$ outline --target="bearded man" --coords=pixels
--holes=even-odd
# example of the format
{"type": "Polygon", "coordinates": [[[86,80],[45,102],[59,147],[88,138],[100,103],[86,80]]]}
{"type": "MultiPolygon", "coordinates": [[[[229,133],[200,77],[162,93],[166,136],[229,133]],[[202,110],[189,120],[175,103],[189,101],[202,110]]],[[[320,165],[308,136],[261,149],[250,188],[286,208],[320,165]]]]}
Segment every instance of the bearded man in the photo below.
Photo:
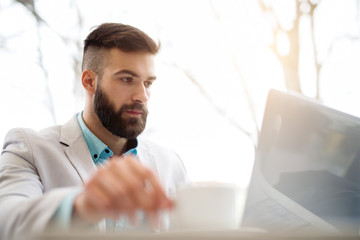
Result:
{"type": "Polygon", "coordinates": [[[173,204],[168,195],[177,185],[186,181],[185,169],[179,157],[172,151],[138,137],[145,130],[151,86],[155,81],[154,58],[160,47],[150,37],[137,28],[127,25],[115,23],[105,23],[94,29],[85,40],[84,46],[81,83],[86,92],[86,103],[83,111],[77,114],[65,125],[52,126],[38,132],[28,129],[19,128],[13,129],[6,136],[0,162],[0,239],[9,238],[29,233],[40,233],[51,226],[60,229],[70,229],[74,224],[105,229],[126,228],[135,219],[142,216],[146,219],[155,219],[160,210],[171,208],[173,204]]]}

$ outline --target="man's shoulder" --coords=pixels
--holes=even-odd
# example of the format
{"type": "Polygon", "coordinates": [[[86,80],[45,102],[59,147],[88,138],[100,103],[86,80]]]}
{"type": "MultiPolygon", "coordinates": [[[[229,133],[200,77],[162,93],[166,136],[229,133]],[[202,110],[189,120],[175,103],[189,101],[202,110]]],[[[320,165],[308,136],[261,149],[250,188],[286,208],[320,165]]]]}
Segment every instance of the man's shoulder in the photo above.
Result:
{"type": "Polygon", "coordinates": [[[169,188],[173,187],[181,183],[187,182],[188,180],[185,167],[179,155],[170,147],[166,145],[155,142],[143,137],[138,138],[138,154],[143,163],[147,164],[158,172],[159,175],[162,180],[163,184],[169,188]]]}
{"type": "Polygon", "coordinates": [[[176,152],[170,147],[166,145],[158,143],[149,139],[145,137],[139,137],[138,140],[138,147],[140,150],[155,154],[155,153],[159,153],[164,154],[171,155],[178,158],[178,156],[176,152]]]}
{"type": "Polygon", "coordinates": [[[177,152],[170,147],[166,145],[160,144],[143,137],[138,139],[138,154],[140,158],[141,158],[156,162],[157,165],[161,168],[169,169],[173,168],[178,169],[183,169],[184,167],[181,157],[179,156],[177,152]]]}
{"type": "Polygon", "coordinates": [[[16,138],[23,139],[27,139],[27,140],[35,138],[42,138],[47,139],[52,138],[59,135],[61,125],[56,125],[54,126],[48,127],[44,129],[40,130],[36,130],[29,128],[21,128],[21,127],[10,129],[6,135],[5,140],[8,139],[12,139],[16,138]]]}
{"type": "Polygon", "coordinates": [[[146,137],[139,137],[137,138],[138,142],[138,147],[143,148],[149,148],[153,146],[153,147],[166,148],[157,143],[151,140],[146,137]]]}
{"type": "MultiPolygon", "coordinates": [[[[22,142],[28,142],[26,143],[34,142],[49,143],[54,141],[57,142],[59,141],[62,129],[64,125],[54,125],[47,127],[40,130],[34,130],[36,129],[18,127],[16,128],[10,129],[7,133],[5,137],[5,142],[11,143],[15,143],[19,141],[22,142]]],[[[72,120],[69,121],[73,121],[73,118],[72,120]]]]}

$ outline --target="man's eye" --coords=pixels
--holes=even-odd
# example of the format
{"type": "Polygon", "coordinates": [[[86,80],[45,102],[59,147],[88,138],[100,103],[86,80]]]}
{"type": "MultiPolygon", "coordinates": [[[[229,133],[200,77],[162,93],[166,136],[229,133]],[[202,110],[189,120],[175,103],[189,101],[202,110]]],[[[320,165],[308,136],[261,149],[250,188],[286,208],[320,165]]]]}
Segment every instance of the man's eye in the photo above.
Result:
{"type": "Polygon", "coordinates": [[[144,86],[148,88],[152,86],[151,85],[154,83],[152,82],[148,81],[150,82],[144,82],[144,86]]]}
{"type": "Polygon", "coordinates": [[[131,82],[132,80],[132,78],[130,77],[124,77],[120,79],[124,82],[131,82]]]}

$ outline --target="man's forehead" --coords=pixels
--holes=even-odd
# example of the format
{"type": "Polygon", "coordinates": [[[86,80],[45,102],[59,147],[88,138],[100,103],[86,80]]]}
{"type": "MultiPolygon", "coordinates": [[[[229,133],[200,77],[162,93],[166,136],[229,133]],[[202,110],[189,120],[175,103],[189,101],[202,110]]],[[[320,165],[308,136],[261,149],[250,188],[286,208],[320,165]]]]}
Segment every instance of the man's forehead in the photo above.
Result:
{"type": "Polygon", "coordinates": [[[108,56],[105,62],[105,68],[107,68],[114,74],[132,72],[138,75],[151,75],[155,76],[155,55],[145,52],[124,52],[120,50],[114,49],[110,49],[112,50],[108,52],[108,56]]]}

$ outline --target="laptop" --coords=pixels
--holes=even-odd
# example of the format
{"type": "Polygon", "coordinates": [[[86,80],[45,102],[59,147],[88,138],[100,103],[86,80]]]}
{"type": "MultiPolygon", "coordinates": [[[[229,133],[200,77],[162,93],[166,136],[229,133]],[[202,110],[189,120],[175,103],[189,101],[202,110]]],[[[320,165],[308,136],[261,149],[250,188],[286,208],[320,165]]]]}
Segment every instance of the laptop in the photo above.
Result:
{"type": "Polygon", "coordinates": [[[360,217],[360,118],[355,117],[328,107],[316,101],[295,93],[284,92],[272,89],[268,95],[253,169],[243,221],[243,226],[262,228],[270,232],[313,233],[359,235],[360,217]]]}

